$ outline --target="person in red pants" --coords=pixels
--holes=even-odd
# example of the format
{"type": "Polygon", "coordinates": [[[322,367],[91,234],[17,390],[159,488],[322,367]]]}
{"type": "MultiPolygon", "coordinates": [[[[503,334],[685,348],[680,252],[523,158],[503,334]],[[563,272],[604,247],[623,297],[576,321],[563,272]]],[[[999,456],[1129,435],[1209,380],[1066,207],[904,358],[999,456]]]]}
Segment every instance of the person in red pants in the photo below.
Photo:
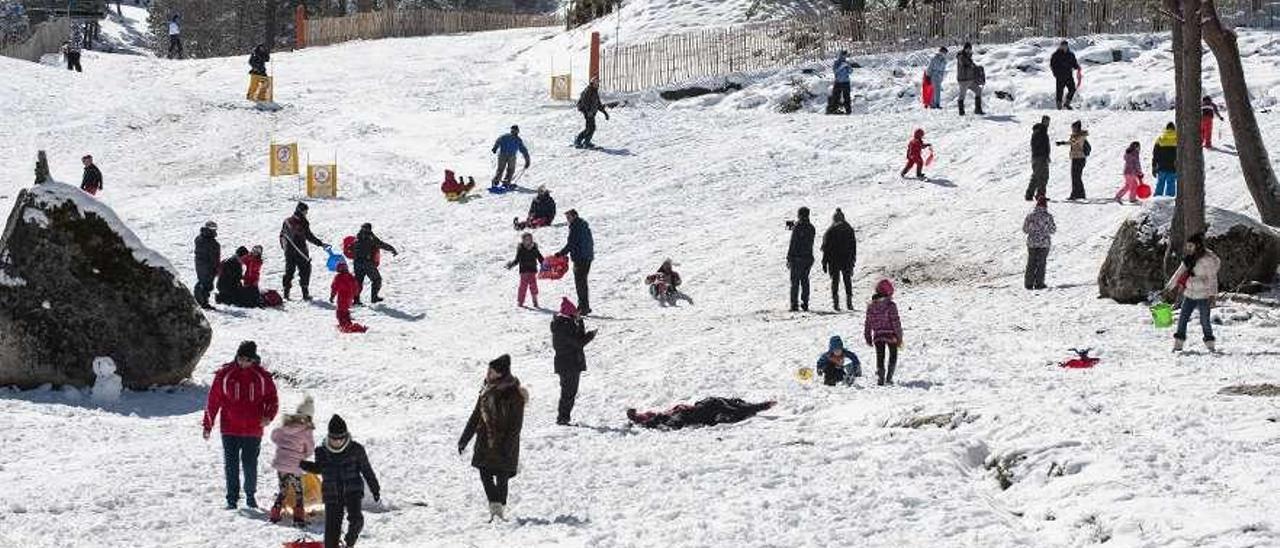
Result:
{"type": "Polygon", "coordinates": [[[925,133],[923,129],[916,129],[914,133],[913,139],[909,142],[907,152],[907,164],[899,174],[904,178],[914,165],[916,172],[916,177],[921,179],[925,178],[922,170],[924,166],[924,162],[922,154],[923,149],[931,146],[931,144],[925,143],[923,139],[925,133]]]}
{"type": "Polygon", "coordinates": [[[338,263],[337,272],[331,286],[330,302],[334,303],[336,297],[336,314],[340,331],[347,333],[361,333],[368,330],[365,326],[353,322],[350,311],[352,306],[359,291],[359,285],[354,276],[350,273],[346,263],[338,263]]]}
{"type": "Polygon", "coordinates": [[[1204,96],[1202,100],[1201,107],[1200,134],[1203,148],[1208,149],[1213,149],[1212,138],[1214,122],[1215,117],[1219,120],[1225,120],[1220,113],[1219,108],[1210,96],[1204,96]]]}

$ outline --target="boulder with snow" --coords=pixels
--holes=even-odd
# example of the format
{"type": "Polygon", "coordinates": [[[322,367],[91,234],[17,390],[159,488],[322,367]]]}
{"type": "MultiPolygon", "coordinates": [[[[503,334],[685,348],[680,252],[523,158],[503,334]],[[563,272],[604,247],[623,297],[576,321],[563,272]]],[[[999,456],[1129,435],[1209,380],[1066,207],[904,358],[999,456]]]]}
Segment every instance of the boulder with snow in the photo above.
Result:
{"type": "Polygon", "coordinates": [[[95,383],[94,359],[109,357],[126,387],[136,389],[177,383],[188,378],[212,339],[210,326],[166,258],[146,248],[107,206],[72,186],[48,181],[20,192],[0,238],[0,384],[29,388],[46,384],[88,387],[95,383]]]}
{"type": "MultiPolygon", "coordinates": [[[[1168,246],[1168,231],[1175,206],[1171,199],[1156,202],[1125,221],[1120,227],[1099,273],[1098,282],[1101,296],[1129,304],[1143,302],[1149,293],[1163,288],[1171,273],[1164,269],[1164,256],[1168,246]]],[[[1209,207],[1205,215],[1209,226],[1206,236],[1206,244],[1222,261],[1218,282],[1221,289],[1230,290],[1251,281],[1273,283],[1280,260],[1280,234],[1255,220],[1231,211],[1209,207]]]]}

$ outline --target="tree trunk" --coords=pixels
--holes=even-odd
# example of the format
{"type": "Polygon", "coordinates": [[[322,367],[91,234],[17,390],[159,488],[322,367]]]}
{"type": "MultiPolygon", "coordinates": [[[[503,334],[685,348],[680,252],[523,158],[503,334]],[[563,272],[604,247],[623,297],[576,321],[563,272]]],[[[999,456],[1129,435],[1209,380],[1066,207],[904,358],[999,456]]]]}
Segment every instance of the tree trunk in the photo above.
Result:
{"type": "Polygon", "coordinates": [[[1224,27],[1218,16],[1214,0],[1206,0],[1204,6],[1204,39],[1216,59],[1237,152],[1244,179],[1258,210],[1262,222],[1271,226],[1280,226],[1280,184],[1272,167],[1250,99],[1235,32],[1224,27]]]}
{"type": "Polygon", "coordinates": [[[274,50],[277,30],[277,12],[278,8],[277,4],[277,0],[264,0],[264,43],[269,50],[274,50]]]}
{"type": "Polygon", "coordinates": [[[1178,177],[1175,214],[1170,227],[1170,243],[1166,256],[1166,271],[1171,270],[1180,256],[1185,237],[1205,230],[1204,169],[1199,127],[1203,46],[1201,39],[1200,0],[1163,0],[1167,11],[1176,17],[1172,24],[1172,49],[1175,65],[1176,123],[1178,127],[1177,162],[1178,177]]]}

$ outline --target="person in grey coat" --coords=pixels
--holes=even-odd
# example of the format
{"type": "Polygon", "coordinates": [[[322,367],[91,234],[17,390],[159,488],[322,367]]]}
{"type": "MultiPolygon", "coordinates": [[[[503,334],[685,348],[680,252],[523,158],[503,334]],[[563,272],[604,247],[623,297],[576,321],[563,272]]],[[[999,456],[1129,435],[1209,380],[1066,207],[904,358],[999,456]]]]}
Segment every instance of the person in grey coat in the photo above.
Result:
{"type": "Polygon", "coordinates": [[[941,108],[942,84],[946,75],[947,65],[947,55],[948,51],[946,47],[941,47],[937,53],[932,58],[927,66],[926,72],[933,87],[933,95],[930,107],[936,109],[941,108]]]}
{"type": "Polygon", "coordinates": [[[958,103],[959,107],[959,114],[963,116],[965,112],[965,101],[967,92],[972,91],[975,96],[975,104],[974,115],[984,115],[982,104],[982,87],[985,83],[980,74],[982,68],[975,64],[972,58],[973,53],[971,43],[966,42],[961,51],[957,55],[957,78],[959,89],[958,103]]]}
{"type": "Polygon", "coordinates": [[[1050,249],[1051,237],[1057,231],[1053,216],[1048,212],[1047,207],[1048,199],[1043,195],[1039,195],[1035,207],[1024,220],[1023,232],[1027,234],[1028,260],[1024,275],[1024,285],[1027,290],[1034,290],[1045,289],[1045,276],[1047,257],[1050,249]]]}

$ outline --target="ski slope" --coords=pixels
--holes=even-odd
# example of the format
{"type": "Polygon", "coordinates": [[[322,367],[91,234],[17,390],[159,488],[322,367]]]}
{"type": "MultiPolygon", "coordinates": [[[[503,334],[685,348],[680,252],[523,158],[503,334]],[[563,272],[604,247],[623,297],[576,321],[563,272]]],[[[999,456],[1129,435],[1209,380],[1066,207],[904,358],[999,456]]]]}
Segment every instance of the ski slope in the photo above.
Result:
{"type": "MultiPolygon", "coordinates": [[[[75,181],[81,153],[93,153],[106,178],[102,200],[193,284],[192,240],[205,220],[217,220],[224,251],[257,243],[267,248],[263,287],[277,287],[284,263],[274,238],[298,197],[297,181],[266,178],[266,145],[296,140],[312,161],[339,161],[340,198],[309,201],[316,235],[334,244],[366,222],[403,253],[384,261],[385,306],[354,311],[370,333],[339,336],[328,304],[291,302],[285,310],[213,311],[214,342],[186,388],[126,393],[115,403],[99,403],[77,390],[1,391],[0,546],[275,546],[298,535],[247,511],[223,511],[221,447],[200,438],[201,407],[212,375],[244,339],[255,339],[290,411],[308,391],[316,397],[318,425],[339,412],[366,448],[383,484],[384,506],[371,505],[360,546],[1091,546],[1266,546],[1280,544],[1279,413],[1276,400],[1217,395],[1228,383],[1279,382],[1280,310],[1261,308],[1218,309],[1221,356],[1169,354],[1170,332],[1153,329],[1146,309],[1097,299],[1096,275],[1117,225],[1139,208],[1111,203],[1051,204],[1059,229],[1049,261],[1049,291],[1021,290],[1030,125],[1046,112],[992,106],[986,119],[909,108],[845,117],[639,103],[601,119],[594,152],[569,147],[582,119],[570,105],[546,98],[547,29],[343,44],[273,55],[279,113],[259,112],[244,102],[245,57],[182,62],[85,52],[83,74],[0,58],[0,195],[9,200],[29,182],[34,152],[47,148],[55,177],[75,181]],[[575,207],[594,229],[592,344],[572,427],[556,427],[548,312],[515,308],[516,273],[502,269],[518,240],[509,219],[525,214],[531,194],[481,195],[466,204],[444,202],[437,189],[445,168],[488,181],[493,138],[518,123],[534,158],[522,185],[550,187],[562,211],[575,207]],[[522,470],[513,480],[508,524],[489,524],[477,474],[455,448],[488,361],[503,352],[531,393],[523,435],[522,470]],[[792,373],[815,359],[833,333],[856,345],[873,284],[886,275],[896,281],[906,340],[894,387],[835,388],[797,382],[792,373]],[[787,313],[786,221],[804,204],[821,232],[840,206],[859,233],[854,312],[831,313],[825,277],[815,268],[812,314],[787,313]],[[757,418],[717,428],[659,432],[629,428],[625,408],[661,408],[714,395],[780,402],[757,418]],[[648,297],[641,279],[672,257],[695,304],[663,309],[648,297]],[[927,182],[898,179],[907,137],[920,126],[940,154],[927,182]],[[1103,362],[1092,371],[1056,368],[1078,346],[1093,347],[1103,362]],[[901,428],[902,420],[958,411],[951,428],[901,428]],[[1005,490],[987,463],[1012,462],[1005,490]]],[[[1100,110],[1051,114],[1055,140],[1079,117],[1091,132],[1094,154],[1086,173],[1089,196],[1108,199],[1121,184],[1122,150],[1132,140],[1148,146],[1171,113],[1100,110]]],[[[1208,204],[1254,215],[1233,155],[1213,151],[1207,155],[1208,204]]],[[[275,491],[270,442],[263,442],[257,501],[267,506],[275,491]]],[[[1051,169],[1050,197],[1067,196],[1068,161],[1059,147],[1051,169]]],[[[563,219],[534,235],[545,254],[564,245],[563,219]]],[[[541,303],[549,307],[573,293],[570,279],[542,284],[541,303]]],[[[317,260],[312,290],[323,296],[330,280],[317,260]]],[[[1262,113],[1264,134],[1280,133],[1280,118],[1262,113]]],[[[873,371],[874,353],[857,346],[865,371],[873,371]]]]}

